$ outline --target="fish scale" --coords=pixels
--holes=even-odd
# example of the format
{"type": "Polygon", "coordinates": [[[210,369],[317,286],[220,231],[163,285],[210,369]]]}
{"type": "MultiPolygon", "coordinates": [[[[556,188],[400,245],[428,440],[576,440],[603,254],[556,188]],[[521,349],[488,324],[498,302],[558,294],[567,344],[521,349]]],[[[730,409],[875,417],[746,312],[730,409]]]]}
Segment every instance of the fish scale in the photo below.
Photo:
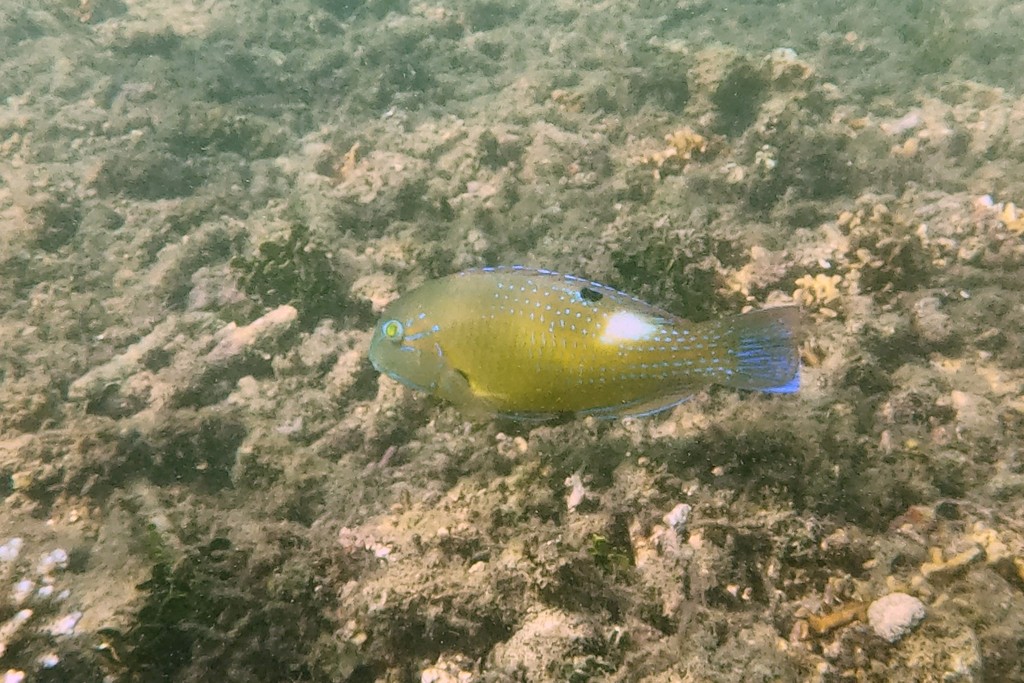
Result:
{"type": "Polygon", "coordinates": [[[388,305],[371,341],[370,360],[378,370],[409,386],[439,395],[470,411],[530,418],[572,413],[617,417],[655,412],[671,407],[701,388],[714,383],[746,389],[783,393],[795,391],[800,384],[797,344],[798,311],[793,307],[773,308],[695,325],[618,290],[578,277],[522,267],[495,267],[466,271],[426,283],[388,305]]]}

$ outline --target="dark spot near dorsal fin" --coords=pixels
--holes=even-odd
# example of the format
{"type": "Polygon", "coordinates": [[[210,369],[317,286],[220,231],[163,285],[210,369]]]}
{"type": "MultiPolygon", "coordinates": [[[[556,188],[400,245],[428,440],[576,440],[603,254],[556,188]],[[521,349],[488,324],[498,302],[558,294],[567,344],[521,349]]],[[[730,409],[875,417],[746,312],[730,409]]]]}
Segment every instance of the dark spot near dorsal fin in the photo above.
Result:
{"type": "Polygon", "coordinates": [[[593,302],[600,301],[604,295],[597,291],[588,287],[585,287],[580,290],[580,296],[584,301],[593,302]]]}

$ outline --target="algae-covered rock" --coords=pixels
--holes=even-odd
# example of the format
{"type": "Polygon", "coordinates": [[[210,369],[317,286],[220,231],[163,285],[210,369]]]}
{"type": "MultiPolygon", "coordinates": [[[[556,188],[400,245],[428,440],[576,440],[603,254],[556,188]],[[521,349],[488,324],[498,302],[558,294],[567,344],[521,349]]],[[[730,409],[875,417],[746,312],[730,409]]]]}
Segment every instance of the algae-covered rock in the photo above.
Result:
{"type": "Polygon", "coordinates": [[[597,673],[601,670],[600,658],[603,638],[594,626],[579,616],[555,610],[545,610],[533,615],[528,615],[519,629],[506,641],[497,646],[491,654],[491,664],[510,676],[522,676],[533,680],[567,678],[597,673]]]}

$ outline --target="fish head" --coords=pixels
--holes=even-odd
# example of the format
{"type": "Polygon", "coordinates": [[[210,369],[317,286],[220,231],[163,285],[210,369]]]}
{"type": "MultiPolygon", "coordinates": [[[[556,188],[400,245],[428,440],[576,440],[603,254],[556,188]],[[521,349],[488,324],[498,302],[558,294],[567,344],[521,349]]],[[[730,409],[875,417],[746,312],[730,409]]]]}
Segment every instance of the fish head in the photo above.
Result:
{"type": "Polygon", "coordinates": [[[440,327],[432,322],[429,314],[413,302],[400,299],[386,309],[376,327],[370,344],[369,359],[376,370],[409,387],[428,392],[435,392],[445,366],[443,352],[437,338],[440,327]]]}

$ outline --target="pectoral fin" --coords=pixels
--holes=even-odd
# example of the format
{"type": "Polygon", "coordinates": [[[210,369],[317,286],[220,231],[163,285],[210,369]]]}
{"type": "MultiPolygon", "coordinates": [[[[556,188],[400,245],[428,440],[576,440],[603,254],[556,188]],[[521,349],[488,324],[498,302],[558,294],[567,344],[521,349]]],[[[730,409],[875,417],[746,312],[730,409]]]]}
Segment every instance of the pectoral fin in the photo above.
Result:
{"type": "Polygon", "coordinates": [[[474,418],[483,418],[492,416],[496,412],[493,405],[484,397],[479,395],[475,392],[467,375],[456,368],[446,367],[441,371],[435,395],[452,403],[469,417],[474,418]]]}

